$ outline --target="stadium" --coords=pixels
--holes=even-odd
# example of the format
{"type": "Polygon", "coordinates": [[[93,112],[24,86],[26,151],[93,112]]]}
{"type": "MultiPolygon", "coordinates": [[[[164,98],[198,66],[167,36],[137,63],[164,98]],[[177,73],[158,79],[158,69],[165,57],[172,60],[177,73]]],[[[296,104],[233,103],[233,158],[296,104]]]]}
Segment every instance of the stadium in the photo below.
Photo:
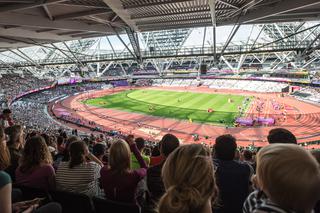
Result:
{"type": "Polygon", "coordinates": [[[320,2],[315,0],[68,0],[0,0],[0,212],[87,212],[91,213],[114,212],[152,213],[179,212],[219,213],[256,212],[320,212],[320,171],[319,167],[320,145],[320,2]],[[289,193],[300,195],[294,198],[289,193]]]}

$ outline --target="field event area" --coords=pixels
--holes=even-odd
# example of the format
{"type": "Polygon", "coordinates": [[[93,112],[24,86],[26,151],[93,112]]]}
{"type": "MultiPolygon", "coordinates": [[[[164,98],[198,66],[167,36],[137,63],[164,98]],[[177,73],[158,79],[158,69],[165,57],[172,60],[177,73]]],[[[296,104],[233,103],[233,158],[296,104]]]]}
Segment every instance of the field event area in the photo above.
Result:
{"type": "Polygon", "coordinates": [[[189,122],[210,123],[225,125],[231,125],[237,116],[246,111],[250,105],[251,101],[251,97],[236,95],[218,94],[202,93],[154,90],[136,89],[138,90],[129,90],[110,95],[88,100],[84,102],[86,104],[106,108],[142,113],[155,116],[173,118],[183,120],[189,120],[189,122]]]}

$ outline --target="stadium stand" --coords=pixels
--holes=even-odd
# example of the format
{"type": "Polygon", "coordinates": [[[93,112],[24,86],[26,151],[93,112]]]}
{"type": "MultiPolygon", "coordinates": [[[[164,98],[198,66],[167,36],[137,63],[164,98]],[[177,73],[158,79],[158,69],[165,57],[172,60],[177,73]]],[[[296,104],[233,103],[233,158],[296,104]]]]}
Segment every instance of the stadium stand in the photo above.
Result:
{"type": "Polygon", "coordinates": [[[320,90],[319,88],[311,87],[307,87],[309,86],[301,88],[299,91],[298,91],[293,92],[292,95],[298,99],[309,102],[319,104],[320,102],[320,90]]]}
{"type": "Polygon", "coordinates": [[[296,213],[320,213],[320,21],[320,0],[0,0],[0,213],[296,213]]]}
{"type": "MultiPolygon", "coordinates": [[[[170,184],[174,184],[178,187],[186,186],[187,181],[197,181],[195,177],[205,180],[195,167],[200,167],[193,161],[182,166],[177,162],[171,162],[174,158],[179,156],[173,141],[179,139],[163,139],[160,146],[160,159],[165,159],[169,156],[167,161],[186,172],[177,173],[177,177],[170,177],[170,171],[163,181],[160,174],[162,166],[166,171],[166,160],[160,161],[158,166],[152,159],[159,156],[151,156],[152,165],[147,170],[141,155],[148,148],[152,154],[158,148],[157,143],[147,140],[145,148],[140,152],[136,147],[135,143],[125,135],[115,132],[108,132],[106,136],[102,135],[97,136],[80,133],[58,123],[52,119],[47,111],[47,104],[52,100],[88,90],[95,90],[112,87],[104,82],[63,85],[26,95],[14,101],[14,96],[52,84],[51,81],[37,79],[33,77],[28,80],[21,78],[27,86],[17,87],[10,86],[18,77],[14,75],[6,75],[2,81],[4,85],[2,93],[15,95],[6,95],[2,102],[13,101],[11,107],[13,124],[5,123],[13,127],[1,127],[0,135],[2,142],[0,146],[0,177],[2,185],[0,191],[7,190],[9,196],[11,189],[6,187],[13,180],[13,192],[17,190],[21,192],[16,200],[31,200],[38,197],[46,198],[39,209],[37,204],[28,204],[28,208],[38,208],[37,212],[68,212],[72,211],[83,212],[125,211],[132,212],[156,212],[157,200],[161,198],[158,212],[167,212],[170,207],[170,199],[180,199],[180,195],[176,194],[177,198],[171,197],[173,190],[181,190],[170,188],[170,184]],[[95,170],[96,174],[91,176],[101,177],[102,185],[94,180],[83,185],[82,191],[78,191],[65,187],[61,187],[61,174],[66,184],[65,176],[68,169],[68,149],[77,143],[81,143],[83,156],[71,156],[71,161],[78,161],[73,176],[77,176],[81,174],[80,166],[89,175],[92,168],[85,165],[96,164],[95,170]],[[129,163],[122,167],[121,162],[130,160],[133,153],[139,161],[141,169],[131,171],[138,177],[132,176],[135,182],[130,182],[126,173],[129,163]],[[102,144],[107,147],[105,153],[97,159],[91,154],[96,144],[102,144]],[[33,153],[38,152],[38,157],[45,156],[50,160],[36,158],[32,165],[27,163],[30,146],[34,149],[33,153]],[[35,181],[44,183],[50,177],[54,181],[53,185],[44,185],[39,189],[40,185],[31,184],[35,181]],[[118,165],[121,171],[111,166],[111,170],[101,169],[100,165],[118,165]],[[173,182],[179,175],[187,175],[187,179],[177,183],[173,182]],[[31,173],[27,173],[22,169],[23,165],[27,165],[32,169],[31,173]],[[137,183],[147,175],[147,186],[137,183]],[[118,157],[119,149],[126,150],[126,154],[118,157]],[[6,150],[10,150],[11,158],[15,157],[14,161],[10,160],[6,150]],[[116,148],[118,142],[125,146],[116,148]],[[5,133],[9,135],[9,141],[6,141],[5,133]],[[30,177],[38,178],[30,183],[30,177]],[[44,167],[42,161],[49,163],[44,167]],[[45,168],[51,168],[49,173],[45,168]],[[194,177],[191,172],[197,172],[194,177]],[[111,194],[115,189],[117,194],[111,194]],[[123,137],[127,142],[120,140],[123,137]],[[127,141],[132,151],[128,148],[127,141]]],[[[266,194],[258,196],[263,191],[271,190],[267,188],[249,188],[251,177],[257,171],[261,171],[264,167],[257,162],[254,157],[248,158],[248,151],[255,157],[258,149],[240,147],[240,158],[236,154],[236,141],[230,136],[222,136],[214,147],[203,144],[196,145],[207,151],[207,155],[214,159],[209,163],[217,170],[212,180],[208,179],[213,191],[207,195],[203,194],[204,201],[194,198],[193,189],[201,193],[202,188],[191,188],[189,200],[181,200],[181,205],[191,209],[208,208],[212,207],[214,212],[241,212],[244,203],[244,212],[252,212],[262,209],[285,209],[289,208],[296,212],[302,208],[317,209],[316,204],[320,197],[316,198],[317,192],[300,191],[306,196],[313,195],[308,205],[289,205],[287,201],[276,201],[268,204],[266,194]],[[206,200],[215,200],[210,206],[206,200]],[[231,184],[237,176],[237,184],[231,184]],[[239,179],[243,180],[240,188],[239,179]],[[232,148],[228,147],[229,141],[232,148]],[[232,163],[233,169],[229,170],[232,163]]],[[[219,89],[234,89],[254,91],[276,92],[284,88],[285,84],[270,82],[262,82],[235,80],[208,79],[203,81],[203,85],[219,89]]],[[[150,86],[195,87],[199,85],[199,81],[195,79],[162,79],[146,80],[140,79],[136,81],[136,86],[150,86]]],[[[299,174],[307,173],[309,169],[318,165],[308,152],[301,148],[295,149],[288,145],[287,149],[292,149],[292,153],[299,153],[305,157],[306,166],[299,170],[299,174]]],[[[299,93],[309,93],[317,98],[317,89],[305,87],[299,93]]],[[[311,187],[320,185],[319,174],[313,172],[313,181],[311,187]]],[[[65,114],[64,119],[75,122],[81,122],[65,114]]],[[[23,208],[20,202],[12,204],[12,208],[23,208]]],[[[127,81],[116,81],[115,85],[127,85],[127,81]]],[[[190,144],[190,150],[186,149],[182,152],[193,152],[190,144]]],[[[302,159],[292,159],[292,164],[302,159]]],[[[297,92],[292,94],[303,99],[297,92]]],[[[1,194],[0,202],[5,199],[1,194]]],[[[282,138],[282,136],[275,137],[273,132],[273,138],[282,138]]],[[[271,143],[278,143],[274,139],[271,143]]],[[[186,157],[192,155],[185,153],[186,157]]],[[[208,173],[204,172],[206,179],[208,173]]],[[[267,150],[269,146],[261,150],[267,150]]]]}
{"type": "Polygon", "coordinates": [[[231,89],[247,91],[260,92],[282,92],[282,88],[283,90],[288,85],[284,83],[271,82],[267,81],[260,81],[240,80],[218,79],[208,79],[199,81],[195,79],[192,80],[188,79],[154,79],[153,81],[153,85],[156,86],[167,86],[180,87],[197,86],[201,85],[206,86],[213,89],[231,89]]]}

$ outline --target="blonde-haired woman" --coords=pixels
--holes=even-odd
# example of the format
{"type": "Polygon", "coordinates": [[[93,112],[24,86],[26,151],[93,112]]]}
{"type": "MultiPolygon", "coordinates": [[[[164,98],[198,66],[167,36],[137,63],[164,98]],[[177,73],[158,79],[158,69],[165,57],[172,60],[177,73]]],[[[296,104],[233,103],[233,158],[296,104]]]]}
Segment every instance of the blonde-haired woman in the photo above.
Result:
{"type": "Polygon", "coordinates": [[[133,136],[128,136],[127,141],[119,140],[113,143],[111,146],[109,154],[109,165],[102,168],[100,174],[101,172],[101,181],[105,194],[108,199],[121,202],[132,203],[136,203],[135,195],[139,181],[146,176],[146,170],[147,166],[140,153],[135,143],[134,144],[133,136]],[[131,152],[134,154],[139,163],[141,168],[135,170],[131,170],[131,152]]]}
{"type": "Polygon", "coordinates": [[[214,168],[210,154],[210,152],[203,145],[197,144],[193,144],[191,145],[185,145],[180,147],[170,154],[165,163],[162,170],[162,177],[166,191],[159,201],[158,210],[159,213],[212,213],[212,201],[217,197],[217,189],[214,174],[214,168]]]}
{"type": "Polygon", "coordinates": [[[319,199],[320,201],[320,170],[319,165],[315,158],[308,151],[301,147],[293,144],[272,144],[261,149],[257,155],[257,174],[255,180],[257,187],[262,191],[256,191],[249,195],[244,205],[244,211],[249,213],[254,212],[274,212],[276,213],[285,212],[292,213],[290,212],[310,213],[319,199]],[[262,192],[266,193],[264,196],[258,195],[262,192]]]}

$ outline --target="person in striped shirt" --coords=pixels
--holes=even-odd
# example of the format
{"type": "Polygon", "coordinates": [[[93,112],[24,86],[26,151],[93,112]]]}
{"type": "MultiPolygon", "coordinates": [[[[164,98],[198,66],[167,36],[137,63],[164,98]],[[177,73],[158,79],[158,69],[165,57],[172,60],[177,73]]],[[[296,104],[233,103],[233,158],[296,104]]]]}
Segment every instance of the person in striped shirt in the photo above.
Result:
{"type": "Polygon", "coordinates": [[[59,190],[85,194],[89,196],[99,196],[99,187],[98,180],[100,177],[100,170],[103,164],[95,157],[88,151],[88,147],[86,145],[83,141],[77,141],[72,143],[71,143],[69,148],[70,154],[70,161],[66,162],[61,162],[58,168],[56,175],[56,179],[57,189],[59,190]],[[87,162],[87,157],[91,161],[87,162]]]}

